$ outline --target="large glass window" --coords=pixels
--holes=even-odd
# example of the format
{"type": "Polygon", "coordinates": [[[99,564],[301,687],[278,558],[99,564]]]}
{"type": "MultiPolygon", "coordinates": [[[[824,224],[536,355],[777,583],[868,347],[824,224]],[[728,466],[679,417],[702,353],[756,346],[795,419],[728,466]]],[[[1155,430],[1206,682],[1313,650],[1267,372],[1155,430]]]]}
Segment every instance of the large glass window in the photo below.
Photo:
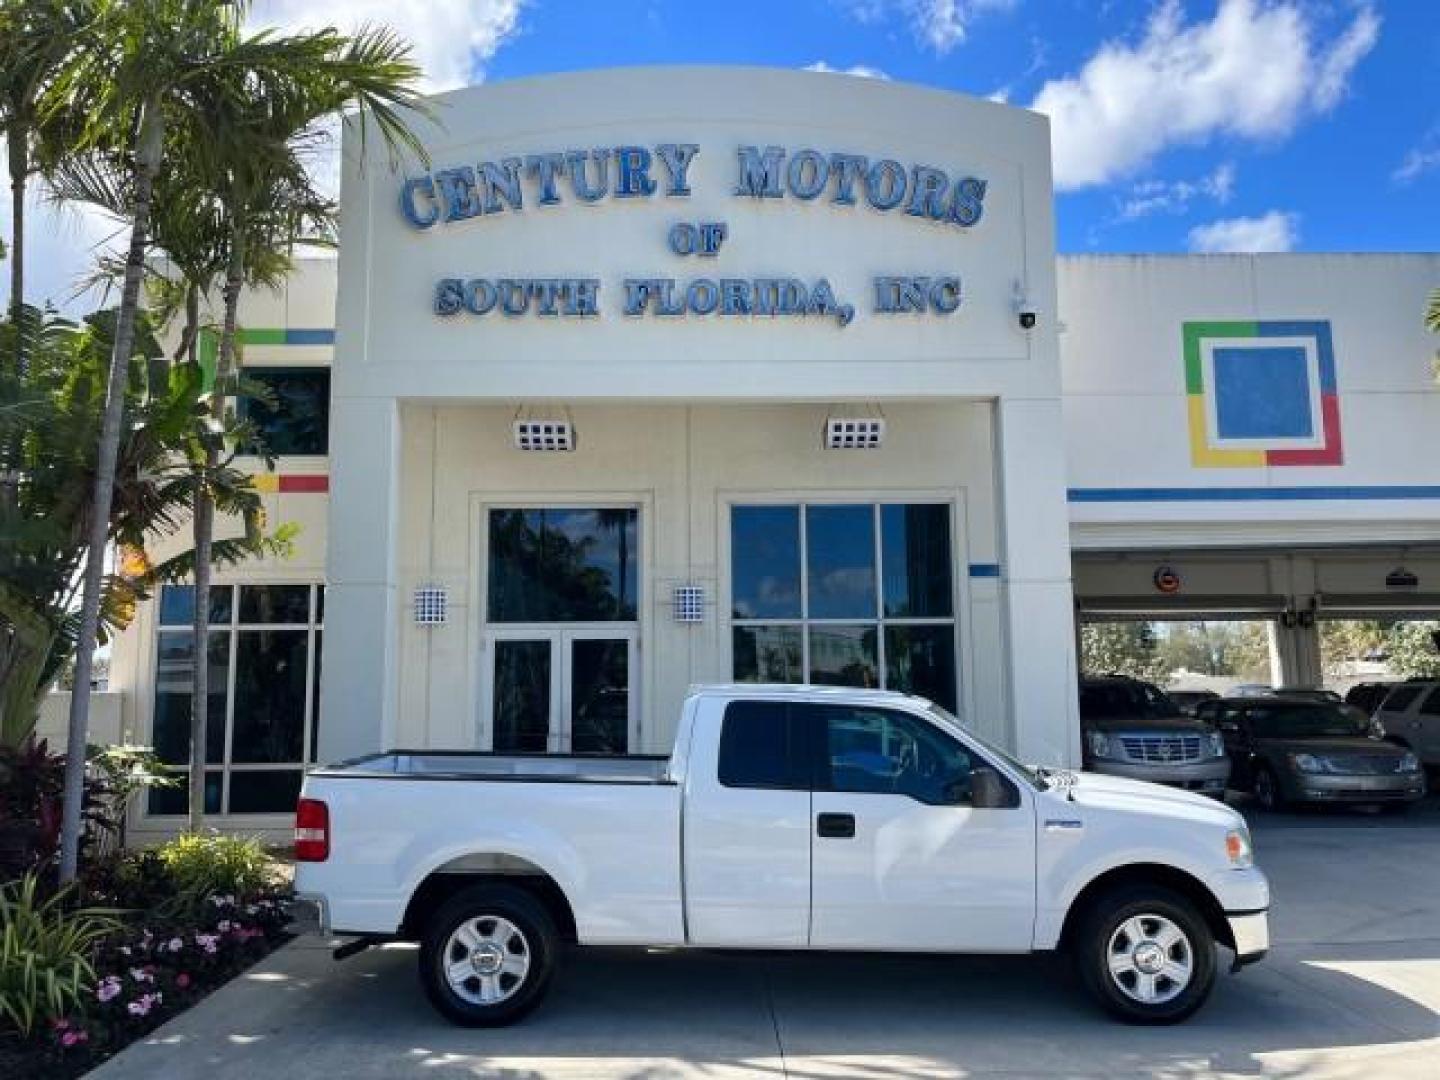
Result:
{"type": "Polygon", "coordinates": [[[733,673],[738,681],[807,683],[897,689],[922,695],[953,711],[957,700],[956,631],[950,506],[944,502],[863,504],[737,505],[731,508],[731,598],[733,673]]]}
{"type": "Polygon", "coordinates": [[[245,379],[264,388],[267,397],[241,398],[238,405],[239,412],[256,429],[256,445],[249,449],[276,455],[324,455],[328,453],[330,370],[326,368],[280,368],[257,367],[244,369],[245,379]]]}
{"type": "Polygon", "coordinates": [[[488,621],[496,623],[613,622],[636,620],[638,583],[638,509],[536,508],[490,510],[489,519],[488,621]]]}
{"type": "MultiPolygon", "coordinates": [[[[305,766],[315,761],[322,586],[309,584],[218,586],[211,589],[206,652],[209,669],[209,703],[207,711],[207,814],[288,813],[293,810],[305,766]]],[[[190,755],[191,679],[196,660],[193,636],[194,589],[190,586],[164,586],[160,595],[155,695],[151,739],[160,760],[186,771],[190,755]]],[[[151,815],[185,814],[188,795],[183,787],[151,790],[147,806],[151,815]]]]}

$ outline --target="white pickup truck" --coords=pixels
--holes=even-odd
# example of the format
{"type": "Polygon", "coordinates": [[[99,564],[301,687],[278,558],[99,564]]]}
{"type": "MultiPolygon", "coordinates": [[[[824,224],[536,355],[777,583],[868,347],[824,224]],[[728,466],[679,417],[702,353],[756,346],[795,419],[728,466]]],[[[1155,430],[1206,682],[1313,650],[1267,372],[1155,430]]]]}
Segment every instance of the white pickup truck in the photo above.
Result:
{"type": "Polygon", "coordinates": [[[1142,1023],[1179,1022],[1202,1004],[1217,975],[1217,943],[1232,952],[1236,967],[1262,958],[1268,947],[1269,884],[1254,864],[1247,826],[1235,811],[1200,796],[1128,779],[1028,768],[976,736],[940,707],[902,694],[784,686],[698,688],[686,701],[670,759],[491,755],[478,752],[394,751],[314,770],[307,776],[296,813],[296,926],[357,939],[337,955],[386,939],[420,941],[420,982],[438,1011],[459,1024],[494,1025],[515,1021],[543,997],[564,943],[748,949],[1017,953],[1065,949],[1074,955],[1083,984],[1116,1017],[1142,1023]]]}

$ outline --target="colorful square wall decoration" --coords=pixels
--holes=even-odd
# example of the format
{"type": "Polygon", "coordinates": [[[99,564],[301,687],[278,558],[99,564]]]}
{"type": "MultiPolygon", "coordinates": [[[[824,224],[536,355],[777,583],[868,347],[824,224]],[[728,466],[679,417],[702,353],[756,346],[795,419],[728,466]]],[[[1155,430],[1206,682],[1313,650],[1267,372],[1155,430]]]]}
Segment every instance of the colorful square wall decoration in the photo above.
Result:
{"type": "Polygon", "coordinates": [[[1227,321],[1183,323],[1183,345],[1192,463],[1198,467],[1332,466],[1343,462],[1340,420],[1331,332],[1329,321],[1227,321]]]}

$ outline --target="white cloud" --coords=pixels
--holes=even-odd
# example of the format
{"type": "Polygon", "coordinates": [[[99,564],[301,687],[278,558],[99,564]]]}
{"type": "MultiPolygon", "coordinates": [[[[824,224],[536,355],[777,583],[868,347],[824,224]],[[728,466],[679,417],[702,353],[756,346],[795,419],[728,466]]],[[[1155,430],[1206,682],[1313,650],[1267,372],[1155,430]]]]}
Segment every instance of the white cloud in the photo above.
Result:
{"type": "Polygon", "coordinates": [[[1217,220],[1189,231],[1188,240],[1191,251],[1201,253],[1233,253],[1284,252],[1292,250],[1299,241],[1299,218],[1297,214],[1273,210],[1257,217],[1241,217],[1217,220]]]}
{"type": "Polygon", "coordinates": [[[1391,175],[1392,181],[1401,185],[1412,183],[1424,174],[1440,167],[1440,123],[1426,132],[1415,146],[1410,149],[1391,175]]]}
{"type": "Polygon", "coordinates": [[[332,27],[349,32],[364,24],[386,25],[414,44],[414,57],[424,69],[424,87],[429,91],[442,91],[478,82],[483,76],[482,67],[517,30],[523,0],[450,0],[441,4],[422,0],[256,0],[249,21],[255,26],[275,26],[290,30],[332,27]]]}
{"type": "Polygon", "coordinates": [[[1005,10],[1014,6],[1015,0],[849,0],[848,6],[855,17],[865,23],[882,23],[899,17],[906,22],[917,40],[943,56],[965,40],[969,24],[978,16],[989,11],[1005,10]]]}
{"type": "Polygon", "coordinates": [[[1209,174],[1194,180],[1167,181],[1154,179],[1134,183],[1126,195],[1117,201],[1119,220],[1130,221],[1161,213],[1178,214],[1186,212],[1196,200],[1206,197],[1222,205],[1228,203],[1233,194],[1236,174],[1234,163],[1226,162],[1218,166],[1209,174]]]}
{"type": "Polygon", "coordinates": [[[844,68],[837,68],[822,60],[806,65],[804,70],[816,72],[843,74],[859,77],[888,81],[891,77],[882,70],[871,66],[859,64],[844,68]]]}
{"type": "Polygon", "coordinates": [[[1046,82],[1030,107],[1051,116],[1056,186],[1064,190],[1102,184],[1137,170],[1169,146],[1202,143],[1222,134],[1260,141],[1287,136],[1304,118],[1332,109],[1343,97],[1356,64],[1371,50],[1378,36],[1380,19],[1368,2],[1362,6],[1346,29],[1329,43],[1320,41],[1311,14],[1293,1],[1263,3],[1252,0],[1222,0],[1212,21],[1187,24],[1179,0],[1166,0],[1154,12],[1139,43],[1105,42],[1076,75],[1046,82]]]}
{"type": "MultiPolygon", "coordinates": [[[[517,32],[520,12],[526,0],[454,0],[444,5],[415,0],[258,0],[251,12],[250,27],[274,26],[288,31],[332,27],[349,32],[366,23],[387,25],[414,44],[414,57],[424,70],[424,88],[429,91],[441,91],[481,80],[484,63],[517,32]]],[[[74,298],[76,284],[93,271],[97,246],[109,241],[111,246],[125,239],[115,224],[98,211],[84,206],[59,209],[36,202],[27,214],[26,299],[38,304],[50,299],[67,314],[79,315],[99,304],[101,298],[93,292],[74,298]]],[[[313,165],[320,187],[332,192],[338,189],[336,149],[333,143],[318,150],[313,165]]],[[[10,242],[9,198],[0,206],[0,236],[10,242]]],[[[0,301],[8,302],[9,280],[8,267],[0,263],[0,301]]]]}

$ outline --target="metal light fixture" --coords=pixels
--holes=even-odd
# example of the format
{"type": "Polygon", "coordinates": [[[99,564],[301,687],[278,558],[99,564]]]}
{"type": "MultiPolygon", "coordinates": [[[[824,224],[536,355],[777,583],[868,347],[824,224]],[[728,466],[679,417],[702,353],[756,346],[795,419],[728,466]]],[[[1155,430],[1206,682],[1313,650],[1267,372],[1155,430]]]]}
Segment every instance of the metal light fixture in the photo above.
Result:
{"type": "Polygon", "coordinates": [[[515,447],[521,451],[570,452],[576,450],[577,434],[568,409],[564,410],[564,416],[530,414],[524,409],[518,411],[512,423],[512,440],[515,447]]]}
{"type": "Polygon", "coordinates": [[[886,420],[877,408],[868,413],[857,415],[827,415],[824,435],[826,448],[838,450],[851,450],[879,449],[883,444],[886,431],[886,420]]]}
{"type": "Polygon", "coordinates": [[[415,625],[427,627],[443,625],[448,621],[448,592],[445,588],[436,586],[423,586],[415,589],[413,600],[413,620],[415,625]]]}

